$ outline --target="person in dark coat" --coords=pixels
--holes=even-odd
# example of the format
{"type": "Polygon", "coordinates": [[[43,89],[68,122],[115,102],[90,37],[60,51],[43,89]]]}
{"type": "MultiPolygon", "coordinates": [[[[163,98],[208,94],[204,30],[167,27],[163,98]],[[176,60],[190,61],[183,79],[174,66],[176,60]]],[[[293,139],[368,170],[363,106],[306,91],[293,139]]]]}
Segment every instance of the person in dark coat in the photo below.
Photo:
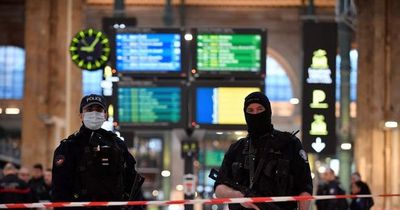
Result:
{"type": "Polygon", "coordinates": [[[29,184],[35,195],[39,201],[48,201],[50,200],[49,191],[45,183],[43,173],[43,168],[42,164],[38,163],[33,166],[32,175],[32,177],[29,182],[29,184]]]}
{"type": "MultiPolygon", "coordinates": [[[[351,210],[368,210],[372,207],[374,203],[372,199],[373,198],[353,198],[351,202],[350,209],[351,210]]],[[[352,194],[355,195],[369,195],[370,193],[368,186],[363,182],[361,181],[357,181],[353,183],[352,184],[352,194]]]]}
{"type": "MultiPolygon", "coordinates": [[[[322,178],[324,182],[318,186],[317,193],[317,195],[343,195],[346,193],[345,192],[341,186],[335,175],[335,173],[332,169],[328,168],[324,173],[322,178]]],[[[348,204],[346,199],[329,199],[327,200],[318,200],[316,201],[316,205],[318,210],[347,210],[348,208],[348,204]]]]}
{"type": "Polygon", "coordinates": [[[38,200],[35,200],[31,190],[27,183],[19,178],[18,178],[17,174],[17,170],[15,166],[11,163],[7,163],[4,168],[3,170],[4,176],[0,181],[0,202],[1,204],[8,203],[26,203],[35,202],[38,200]]]}

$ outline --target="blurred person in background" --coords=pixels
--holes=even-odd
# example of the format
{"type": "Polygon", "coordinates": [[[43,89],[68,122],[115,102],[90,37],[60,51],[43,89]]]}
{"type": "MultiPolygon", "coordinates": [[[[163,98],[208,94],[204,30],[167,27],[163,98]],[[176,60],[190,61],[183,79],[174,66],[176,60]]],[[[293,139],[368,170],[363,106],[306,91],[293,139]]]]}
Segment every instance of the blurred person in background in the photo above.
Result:
{"type": "MultiPolygon", "coordinates": [[[[351,176],[351,190],[352,194],[365,194],[370,195],[371,193],[370,189],[367,183],[362,181],[361,178],[361,176],[359,172],[353,172],[351,176]]],[[[368,198],[363,198],[363,200],[360,199],[356,200],[353,199],[351,205],[352,203],[353,208],[355,208],[353,203],[356,202],[360,202],[364,203],[360,205],[366,206],[365,207],[365,209],[369,209],[374,205],[374,201],[372,197],[368,198]]]]}
{"type": "MultiPolygon", "coordinates": [[[[351,204],[350,206],[350,210],[369,210],[374,204],[372,198],[352,198],[351,204]]],[[[354,181],[356,182],[352,183],[351,190],[352,194],[355,195],[365,195],[370,194],[369,190],[367,186],[364,182],[360,181],[354,181]]]]}
{"type": "MultiPolygon", "coordinates": [[[[345,192],[341,186],[335,174],[334,170],[327,168],[325,172],[322,174],[322,178],[323,182],[319,185],[317,191],[317,195],[343,195],[346,193],[345,192]]],[[[329,199],[327,200],[318,200],[316,201],[317,209],[320,210],[347,210],[348,208],[348,204],[346,199],[329,199]]]]}
{"type": "Polygon", "coordinates": [[[23,180],[27,183],[29,183],[29,182],[31,178],[31,173],[29,169],[30,168],[25,167],[21,167],[18,171],[18,177],[23,180]]]}
{"type": "Polygon", "coordinates": [[[4,176],[0,181],[0,203],[27,203],[34,202],[36,201],[28,184],[17,176],[17,169],[13,164],[9,163],[7,163],[4,168],[3,170],[4,176]]]}
{"type": "Polygon", "coordinates": [[[45,201],[49,200],[49,193],[46,187],[43,174],[43,168],[42,164],[38,163],[33,166],[32,175],[32,177],[29,183],[30,186],[39,201],[45,201]]]}
{"type": "Polygon", "coordinates": [[[52,169],[49,169],[49,168],[45,170],[44,174],[44,178],[45,184],[48,194],[48,200],[50,200],[51,194],[52,178],[52,169]]]}

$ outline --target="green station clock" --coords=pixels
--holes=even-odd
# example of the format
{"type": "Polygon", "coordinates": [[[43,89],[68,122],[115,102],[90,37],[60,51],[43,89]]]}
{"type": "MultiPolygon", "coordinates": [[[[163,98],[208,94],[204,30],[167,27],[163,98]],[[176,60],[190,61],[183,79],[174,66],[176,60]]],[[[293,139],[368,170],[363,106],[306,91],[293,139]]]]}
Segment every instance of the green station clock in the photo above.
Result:
{"type": "Polygon", "coordinates": [[[72,61],[82,69],[92,70],[96,70],[104,67],[106,64],[110,56],[110,44],[109,40],[103,32],[92,29],[87,29],[78,32],[72,39],[69,50],[71,55],[72,61]]]}

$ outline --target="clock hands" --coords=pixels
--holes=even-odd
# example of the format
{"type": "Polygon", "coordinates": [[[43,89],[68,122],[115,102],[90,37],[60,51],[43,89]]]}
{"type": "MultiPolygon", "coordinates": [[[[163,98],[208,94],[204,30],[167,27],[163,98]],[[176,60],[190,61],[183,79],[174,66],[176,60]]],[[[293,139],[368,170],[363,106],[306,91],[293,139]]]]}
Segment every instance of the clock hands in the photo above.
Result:
{"type": "Polygon", "coordinates": [[[96,36],[95,40],[92,42],[90,46],[84,46],[79,49],[82,51],[88,52],[92,52],[94,51],[94,47],[95,47],[99,40],[99,37],[96,36]]]}

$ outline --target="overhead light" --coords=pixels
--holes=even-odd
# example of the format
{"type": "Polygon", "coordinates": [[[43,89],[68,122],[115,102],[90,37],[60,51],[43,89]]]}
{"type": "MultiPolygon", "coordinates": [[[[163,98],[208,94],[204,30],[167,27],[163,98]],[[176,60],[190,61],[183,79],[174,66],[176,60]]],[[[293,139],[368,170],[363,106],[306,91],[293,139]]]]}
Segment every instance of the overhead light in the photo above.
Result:
{"type": "Polygon", "coordinates": [[[242,131],[235,131],[234,134],[240,136],[244,134],[244,132],[242,131]]]}
{"type": "Polygon", "coordinates": [[[0,114],[2,114],[2,108],[0,108],[0,114]]]}
{"type": "Polygon", "coordinates": [[[397,128],[398,126],[398,122],[396,121],[386,121],[384,124],[385,128],[390,128],[388,129],[393,128],[397,128]]]}
{"type": "Polygon", "coordinates": [[[11,114],[9,115],[15,114],[13,115],[18,114],[20,113],[20,109],[18,108],[6,108],[5,110],[5,114],[11,114]]]}
{"type": "Polygon", "coordinates": [[[223,135],[223,132],[216,132],[216,134],[221,135],[223,135]]]}
{"type": "Polygon", "coordinates": [[[156,197],[159,195],[159,191],[157,190],[153,190],[152,193],[153,196],[156,197]]]}
{"type": "Polygon", "coordinates": [[[161,173],[162,176],[165,177],[169,177],[171,174],[172,173],[168,170],[163,170],[161,173]]]}
{"type": "Polygon", "coordinates": [[[351,150],[352,147],[351,143],[342,143],[341,145],[341,149],[344,150],[351,150]]]}
{"type": "Polygon", "coordinates": [[[193,35],[189,33],[188,33],[184,35],[184,39],[187,41],[191,41],[193,39],[193,35]]]}
{"type": "Polygon", "coordinates": [[[183,191],[184,188],[183,185],[176,185],[176,190],[181,191],[183,191]]]}
{"type": "Polygon", "coordinates": [[[321,165],[318,169],[319,174],[320,173],[324,173],[326,171],[326,167],[322,166],[321,165]]]}
{"type": "Polygon", "coordinates": [[[300,103],[298,102],[300,102],[298,98],[292,98],[289,100],[290,104],[296,105],[300,103]]]}

